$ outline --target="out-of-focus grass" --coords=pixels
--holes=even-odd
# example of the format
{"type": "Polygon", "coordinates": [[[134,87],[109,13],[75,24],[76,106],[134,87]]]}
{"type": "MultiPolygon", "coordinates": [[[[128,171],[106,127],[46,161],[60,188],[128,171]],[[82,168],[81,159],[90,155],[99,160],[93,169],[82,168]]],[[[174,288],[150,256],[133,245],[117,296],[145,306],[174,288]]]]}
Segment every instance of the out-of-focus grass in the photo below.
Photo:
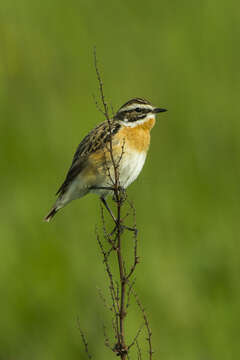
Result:
{"type": "MultiPolygon", "coordinates": [[[[90,196],[72,204],[59,214],[51,224],[42,223],[42,219],[54,201],[54,193],[62,181],[76,147],[84,135],[102,119],[95,106],[91,95],[97,91],[92,55],[93,46],[96,45],[102,67],[107,96],[116,108],[131,97],[140,96],[148,98],[155,104],[168,108],[169,112],[160,117],[153,131],[150,153],[141,177],[129,188],[129,196],[135,202],[140,233],[140,247],[142,262],[138,269],[137,289],[150,314],[156,358],[166,360],[219,359],[231,359],[239,357],[239,257],[239,159],[240,153],[239,126],[239,5],[233,1],[169,2],[144,1],[119,2],[101,1],[35,2],[24,0],[20,2],[2,0],[0,7],[0,95],[1,169],[0,284],[1,290],[0,357],[4,359],[84,359],[76,318],[79,314],[82,327],[87,330],[90,346],[97,359],[112,359],[113,355],[104,349],[101,333],[101,324],[105,317],[103,306],[97,299],[96,286],[105,288],[105,277],[94,233],[95,224],[99,221],[99,206],[97,198],[90,196]]],[[[140,323],[136,314],[130,329],[140,323]]]]}

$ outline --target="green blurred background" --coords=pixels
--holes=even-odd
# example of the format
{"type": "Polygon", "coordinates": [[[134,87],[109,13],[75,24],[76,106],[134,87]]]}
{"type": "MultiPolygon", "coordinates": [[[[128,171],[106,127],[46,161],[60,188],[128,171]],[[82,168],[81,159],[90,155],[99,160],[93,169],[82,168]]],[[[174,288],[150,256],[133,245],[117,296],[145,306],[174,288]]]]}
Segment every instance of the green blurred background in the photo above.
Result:
{"type": "MultiPolygon", "coordinates": [[[[106,289],[106,280],[94,232],[95,226],[99,221],[99,203],[96,197],[90,196],[75,202],[58,214],[52,223],[46,224],[42,220],[54,201],[54,193],[63,180],[77,145],[85,134],[102,119],[91,96],[98,91],[93,61],[93,48],[96,44],[107,97],[116,109],[132,97],[146,97],[157,106],[166,107],[169,111],[160,117],[153,131],[150,153],[141,176],[129,189],[129,197],[135,202],[140,233],[140,253],[143,259],[137,270],[137,290],[147,308],[153,333],[155,359],[174,360],[190,360],[235,359],[240,357],[239,333],[240,329],[239,195],[240,170],[239,114],[240,65],[239,35],[240,5],[233,0],[173,1],[74,1],[62,2],[56,1],[2,0],[0,6],[0,116],[1,196],[0,219],[0,359],[13,360],[86,359],[75,319],[79,315],[82,326],[88,336],[89,346],[96,359],[112,360],[115,356],[104,347],[101,325],[107,315],[97,297],[97,287],[106,289]]],[[[141,318],[136,312],[131,323],[131,328],[137,327],[141,318]]]]}

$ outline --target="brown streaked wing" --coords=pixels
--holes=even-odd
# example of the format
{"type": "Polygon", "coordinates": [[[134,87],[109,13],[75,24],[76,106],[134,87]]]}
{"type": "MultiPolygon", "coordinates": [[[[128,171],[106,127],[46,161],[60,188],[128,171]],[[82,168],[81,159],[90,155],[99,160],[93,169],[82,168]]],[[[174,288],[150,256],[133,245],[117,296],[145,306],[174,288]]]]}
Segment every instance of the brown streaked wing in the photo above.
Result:
{"type": "MultiPolygon", "coordinates": [[[[101,123],[97,126],[87,135],[85,137],[81,142],[78,147],[74,155],[72,163],[65,180],[55,195],[61,194],[60,195],[64,194],[68,186],[72,181],[82,170],[89,155],[94,152],[104,147],[110,140],[110,136],[109,125],[107,121],[101,123]]],[[[112,122],[111,126],[112,130],[112,135],[117,133],[121,126],[118,122],[112,122]]]]}

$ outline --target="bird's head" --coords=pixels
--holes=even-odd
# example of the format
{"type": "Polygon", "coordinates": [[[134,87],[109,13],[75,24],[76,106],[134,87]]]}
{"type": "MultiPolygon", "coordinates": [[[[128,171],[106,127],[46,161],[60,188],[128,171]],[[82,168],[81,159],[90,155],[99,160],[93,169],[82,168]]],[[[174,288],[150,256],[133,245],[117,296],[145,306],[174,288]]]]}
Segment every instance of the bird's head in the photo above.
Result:
{"type": "Polygon", "coordinates": [[[120,108],[114,117],[114,120],[117,120],[124,124],[124,125],[133,127],[134,126],[142,123],[146,121],[151,118],[155,118],[156,114],[158,113],[167,111],[166,109],[154,107],[150,102],[145,99],[141,98],[135,98],[130,100],[120,107],[120,108]]]}

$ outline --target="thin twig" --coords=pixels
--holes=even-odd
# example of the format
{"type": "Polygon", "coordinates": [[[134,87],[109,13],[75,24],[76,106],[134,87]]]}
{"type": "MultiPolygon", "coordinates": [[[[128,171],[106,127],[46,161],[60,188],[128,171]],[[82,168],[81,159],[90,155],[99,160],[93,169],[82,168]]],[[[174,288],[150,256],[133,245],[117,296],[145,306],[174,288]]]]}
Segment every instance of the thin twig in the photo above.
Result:
{"type": "Polygon", "coordinates": [[[147,332],[148,336],[146,340],[147,340],[149,349],[149,360],[152,360],[153,353],[152,342],[152,332],[150,327],[148,318],[145,310],[138,296],[134,290],[133,293],[136,300],[137,304],[140,309],[141,310],[147,332]]]}
{"type": "Polygon", "coordinates": [[[117,313],[116,306],[116,302],[117,296],[114,284],[113,277],[110,266],[108,260],[107,253],[104,249],[103,245],[98,234],[97,235],[97,240],[101,251],[104,259],[103,261],[105,265],[106,271],[108,275],[109,281],[109,286],[112,297],[113,302],[113,306],[115,313],[117,313]]]}
{"type": "Polygon", "coordinates": [[[136,360],[142,360],[142,355],[140,346],[138,342],[138,340],[136,340],[136,344],[137,350],[138,359],[136,360]]]}
{"type": "Polygon", "coordinates": [[[94,94],[92,95],[93,97],[93,99],[96,107],[99,112],[101,112],[105,117],[105,114],[101,107],[100,106],[94,94]]]}
{"type": "Polygon", "coordinates": [[[103,291],[99,288],[97,288],[99,296],[100,299],[102,300],[104,307],[112,312],[113,312],[113,307],[109,305],[108,304],[106,299],[102,292],[103,291]]]}
{"type": "Polygon", "coordinates": [[[88,345],[88,343],[84,334],[80,326],[80,322],[79,317],[77,317],[77,321],[78,327],[82,340],[82,341],[84,345],[85,351],[88,357],[88,359],[92,359],[92,357],[89,352],[88,345]]]}
{"type": "Polygon", "coordinates": [[[122,160],[124,153],[125,142],[125,138],[124,137],[121,149],[121,153],[119,158],[116,164],[117,168],[119,169],[120,164],[122,160]]]}
{"type": "Polygon", "coordinates": [[[107,119],[107,120],[111,121],[110,120],[108,113],[108,107],[106,102],[105,99],[103,88],[103,84],[101,76],[99,71],[98,64],[97,56],[96,51],[96,47],[94,47],[94,64],[96,73],[99,86],[100,95],[101,99],[104,109],[104,114],[107,119]]]}
{"type": "Polygon", "coordinates": [[[107,258],[114,249],[115,251],[115,242],[113,238],[112,240],[112,235],[114,234],[109,234],[109,233],[106,228],[106,225],[104,215],[102,203],[100,203],[101,217],[102,224],[103,228],[104,236],[107,241],[111,246],[111,247],[106,253],[107,258]]]}
{"type": "Polygon", "coordinates": [[[135,346],[135,344],[138,339],[139,335],[140,335],[143,328],[145,324],[143,323],[139,328],[133,340],[128,347],[128,351],[134,344],[135,346]]]}
{"type": "Polygon", "coordinates": [[[127,309],[130,305],[130,300],[132,291],[136,281],[136,278],[134,278],[130,283],[128,280],[128,287],[127,298],[127,302],[126,307],[127,309]]]}
{"type": "Polygon", "coordinates": [[[103,325],[103,331],[105,343],[106,347],[110,348],[112,351],[112,346],[110,345],[110,341],[107,335],[106,328],[104,324],[103,325]]]}

